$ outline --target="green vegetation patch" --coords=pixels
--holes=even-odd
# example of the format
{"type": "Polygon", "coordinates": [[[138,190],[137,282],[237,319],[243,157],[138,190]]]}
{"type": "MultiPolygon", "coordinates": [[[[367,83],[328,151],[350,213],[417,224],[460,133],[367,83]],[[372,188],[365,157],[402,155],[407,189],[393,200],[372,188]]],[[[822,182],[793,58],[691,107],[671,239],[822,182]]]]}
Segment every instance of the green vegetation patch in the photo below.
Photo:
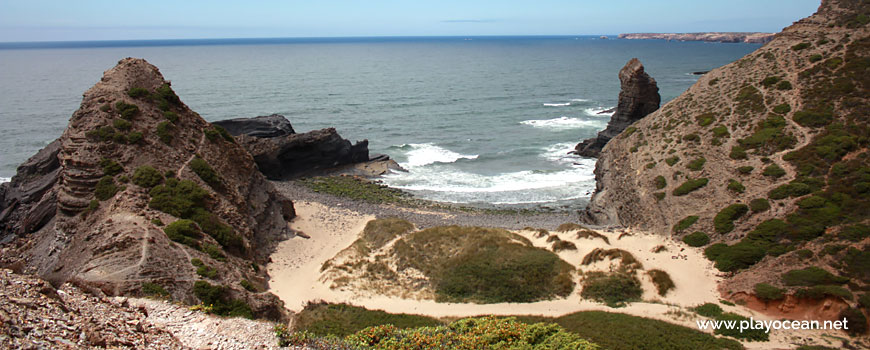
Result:
{"type": "Polygon", "coordinates": [[[131,104],[126,103],[122,101],[118,101],[115,105],[115,110],[119,112],[121,118],[128,120],[132,120],[135,116],[139,114],[140,111],[137,105],[131,104]]]}
{"type": "Polygon", "coordinates": [[[668,158],[664,161],[670,166],[672,166],[677,163],[680,159],[678,156],[674,156],[672,157],[668,158]]]}
{"type": "Polygon", "coordinates": [[[798,51],[803,50],[812,46],[811,43],[807,42],[803,42],[792,46],[791,49],[795,51],[798,51]]]}
{"type": "Polygon", "coordinates": [[[756,297],[764,301],[772,301],[781,300],[785,298],[785,290],[766,283],[759,283],[754,286],[754,293],[756,297]]]}
{"type": "Polygon", "coordinates": [[[749,208],[747,205],[738,203],[739,204],[732,204],[718,212],[714,219],[714,227],[717,233],[723,234],[731,232],[734,228],[733,222],[741,217],[748,212],[749,208]]]}
{"type": "Polygon", "coordinates": [[[132,128],[132,124],[130,121],[123,119],[114,119],[113,122],[113,127],[118,130],[124,131],[128,131],[132,128]]]}
{"type": "Polygon", "coordinates": [[[700,115],[696,116],[696,120],[700,126],[707,126],[713,123],[716,119],[716,117],[714,113],[705,113],[700,115]]]}
{"type": "Polygon", "coordinates": [[[208,312],[221,316],[253,318],[253,312],[250,306],[242,300],[230,298],[227,287],[218,285],[212,285],[205,281],[195,281],[193,289],[194,295],[205,305],[208,312]]]}
{"type": "Polygon", "coordinates": [[[718,305],[714,303],[705,303],[691,309],[699,315],[710,318],[716,318],[721,316],[725,311],[718,305]]]}
{"type": "Polygon", "coordinates": [[[198,250],[200,249],[199,239],[203,236],[198,226],[191,220],[182,219],[171,223],[164,228],[164,231],[170,240],[192,247],[198,250]]]}
{"type": "Polygon", "coordinates": [[[114,176],[120,173],[124,170],[122,166],[114,160],[107,158],[102,158],[98,165],[102,168],[103,175],[114,176]]]}
{"type": "Polygon", "coordinates": [[[165,288],[158,284],[150,282],[143,282],[141,286],[142,293],[147,296],[155,297],[160,298],[169,298],[170,294],[165,288]]]}
{"type": "Polygon", "coordinates": [[[744,159],[748,159],[747,154],[744,148],[738,145],[733,145],[730,152],[729,157],[736,160],[744,159]]]}
{"type": "Polygon", "coordinates": [[[152,188],[162,183],[163,179],[162,174],[154,168],[148,165],[144,165],[137,168],[134,172],[132,179],[133,183],[139,186],[146,188],[152,188]]]}
{"type": "Polygon", "coordinates": [[[687,168],[693,171],[697,171],[701,170],[706,162],[706,160],[704,157],[700,157],[693,160],[686,165],[687,168]]]}
{"type": "Polygon", "coordinates": [[[786,175],[786,171],[781,167],[778,165],[774,163],[773,163],[764,168],[764,169],[762,173],[764,176],[774,177],[772,178],[778,178],[783,176],[786,175]]]}
{"type": "Polygon", "coordinates": [[[332,176],[328,177],[320,177],[308,178],[297,180],[297,182],[312,189],[313,191],[325,193],[336,196],[376,203],[399,203],[406,202],[410,196],[406,193],[381,184],[349,176],[332,176]]]}
{"type": "Polygon", "coordinates": [[[170,145],[174,137],[172,133],[175,127],[169,122],[163,121],[165,122],[160,122],[157,126],[156,133],[161,141],[165,144],[170,145]]]}
{"type": "Polygon", "coordinates": [[[745,191],[745,187],[742,183],[738,181],[733,179],[729,179],[729,181],[727,187],[728,190],[738,193],[742,193],[745,191]]]}
{"type": "Polygon", "coordinates": [[[753,134],[737,141],[743,149],[756,149],[762,154],[768,154],[792,148],[797,142],[794,136],[784,131],[784,129],[787,124],[783,116],[772,114],[758,124],[753,134]]]}
{"type": "Polygon", "coordinates": [[[673,231],[676,232],[681,232],[685,230],[691,226],[698,221],[699,217],[700,216],[687,216],[679,221],[678,223],[673,226],[673,231]]]}
{"type": "Polygon", "coordinates": [[[191,170],[201,179],[214,189],[218,189],[222,188],[222,181],[220,177],[210,165],[203,159],[197,156],[191,160],[190,165],[191,170]]]}
{"type": "Polygon", "coordinates": [[[835,275],[826,270],[816,266],[812,266],[798,270],[792,270],[786,273],[782,277],[784,283],[788,286],[807,286],[843,284],[848,282],[849,278],[835,275]]]}
{"type": "Polygon", "coordinates": [[[683,237],[683,241],[690,246],[695,247],[699,247],[707,245],[710,241],[709,236],[703,232],[697,231],[683,237]]]}
{"type": "Polygon", "coordinates": [[[777,76],[769,76],[761,81],[760,84],[765,87],[768,87],[772,86],[781,81],[781,78],[777,76]]]}
{"type": "Polygon", "coordinates": [[[154,209],[167,213],[176,217],[195,221],[205,233],[212,237],[224,248],[240,252],[245,250],[241,237],[233,232],[232,228],[225,224],[215,215],[208,211],[206,207],[209,196],[207,192],[194,182],[187,180],[178,180],[174,178],[168,178],[163,185],[155,186],[150,192],[151,200],[148,205],[154,209]]]}
{"type": "Polygon", "coordinates": [[[502,229],[474,227],[447,226],[431,228],[407,234],[394,244],[392,252],[396,256],[398,269],[415,268],[429,277],[438,301],[491,303],[504,302],[529,302],[551,298],[555,296],[567,296],[574,288],[572,277],[573,267],[552,252],[532,246],[531,242],[523,237],[502,229]]]}
{"type": "Polygon", "coordinates": [[[696,179],[690,179],[686,181],[678,187],[671,192],[675,196],[682,196],[692,192],[701,188],[707,185],[709,180],[706,178],[700,178],[696,179]]]}
{"type": "Polygon", "coordinates": [[[784,115],[790,112],[791,111],[791,107],[788,103],[785,103],[778,105],[773,108],[773,112],[779,114],[784,115]]]}
{"type": "Polygon", "coordinates": [[[97,183],[94,190],[95,198],[100,201],[104,201],[114,197],[116,193],[120,191],[122,188],[116,185],[112,176],[106,175],[101,178],[97,183]]]}
{"type": "Polygon", "coordinates": [[[737,101],[737,105],[735,111],[742,116],[749,112],[758,113],[763,112],[765,108],[764,104],[763,97],[759,90],[749,84],[740,89],[735,97],[735,101],[737,101]]]}
{"type": "Polygon", "coordinates": [[[750,201],[749,206],[751,211],[755,213],[758,212],[762,212],[770,209],[770,204],[768,200],[764,198],[758,198],[750,201]]]}
{"type": "Polygon", "coordinates": [[[724,137],[728,137],[731,135],[730,134],[727,127],[723,125],[719,125],[710,130],[712,131],[714,137],[720,138],[724,137]]]}
{"type": "Polygon", "coordinates": [[[795,296],[799,298],[816,299],[816,300],[823,299],[827,297],[834,297],[846,300],[852,300],[855,296],[847,289],[837,285],[818,285],[807,288],[800,289],[795,292],[795,296]]]}
{"type": "Polygon", "coordinates": [[[665,296],[668,292],[676,287],[673,281],[670,277],[668,273],[662,270],[656,269],[652,269],[647,272],[656,288],[657,291],[660,296],[665,296]]]}
{"type": "Polygon", "coordinates": [[[654,182],[656,189],[662,189],[666,187],[667,186],[667,182],[664,176],[658,175],[654,180],[654,182]]]}
{"type": "Polygon", "coordinates": [[[369,221],[366,225],[360,237],[352,245],[361,253],[365,255],[374,250],[381,248],[394,239],[414,230],[414,225],[406,220],[398,218],[384,218],[369,221]]]}
{"type": "Polygon", "coordinates": [[[128,143],[131,144],[139,144],[142,140],[144,136],[142,132],[135,131],[137,132],[130,132],[127,137],[128,139],[128,143]]]}
{"type": "Polygon", "coordinates": [[[794,113],[793,118],[794,121],[802,126],[816,128],[825,126],[829,124],[833,121],[833,113],[829,110],[808,110],[798,111],[794,113]]]}
{"type": "Polygon", "coordinates": [[[597,271],[587,273],[582,282],[582,286],[581,297],[605,303],[611,307],[620,307],[629,302],[635,301],[639,301],[643,292],[640,282],[632,273],[614,272],[601,272],[597,271]]]}
{"type": "Polygon", "coordinates": [[[139,87],[134,87],[127,91],[127,95],[131,97],[136,98],[144,97],[148,95],[149,95],[149,91],[147,89],[139,87]]]}
{"type": "Polygon", "coordinates": [[[752,166],[741,166],[737,168],[737,169],[740,174],[745,174],[743,175],[750,174],[754,169],[754,167],[752,166]]]}
{"type": "Polygon", "coordinates": [[[322,336],[332,335],[342,337],[356,333],[366,328],[389,324],[401,329],[420,327],[431,327],[440,326],[444,323],[434,318],[423,316],[404,314],[392,314],[377,310],[368,310],[364,308],[345,304],[309,303],[297,314],[294,320],[294,331],[305,331],[322,336]]]}
{"type": "Polygon", "coordinates": [[[870,236],[870,226],[863,224],[857,224],[855,225],[847,226],[841,229],[842,230],[838,233],[838,237],[853,242],[859,242],[870,236]]]}
{"type": "Polygon", "coordinates": [[[573,231],[584,230],[588,229],[586,227],[579,224],[568,222],[570,223],[564,223],[559,225],[556,229],[556,231],[561,232],[566,232],[573,231]]]}

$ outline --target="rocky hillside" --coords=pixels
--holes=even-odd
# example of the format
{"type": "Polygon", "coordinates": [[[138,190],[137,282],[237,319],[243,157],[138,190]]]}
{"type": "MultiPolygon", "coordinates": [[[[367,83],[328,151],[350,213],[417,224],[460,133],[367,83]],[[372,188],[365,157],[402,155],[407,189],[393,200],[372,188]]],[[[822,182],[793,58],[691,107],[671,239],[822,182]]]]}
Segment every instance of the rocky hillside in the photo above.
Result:
{"type": "MultiPolygon", "coordinates": [[[[719,269],[732,275],[721,288],[727,298],[744,291],[766,300],[781,300],[786,293],[801,299],[829,298],[846,301],[847,305],[869,307],[870,300],[865,291],[870,290],[870,155],[870,119],[868,105],[870,81],[870,1],[824,0],[817,13],[783,30],[770,43],[737,61],[706,74],[685,93],[624,131],[606,145],[596,166],[597,189],[587,211],[599,223],[624,225],[687,238],[691,245],[707,246],[706,253],[719,269]]],[[[858,319],[860,311],[843,309],[858,319]]]]}
{"type": "Polygon", "coordinates": [[[283,319],[285,311],[277,297],[265,292],[267,277],[262,267],[276,243],[292,234],[285,222],[294,216],[293,203],[279,194],[258,170],[251,156],[224,129],[212,126],[181,102],[157,68],[141,59],[126,58],[105,73],[100,81],[84,93],[81,106],[73,115],[63,135],[20,167],[18,173],[0,192],[0,224],[2,228],[0,258],[5,265],[42,276],[56,285],[72,280],[98,288],[109,295],[162,295],[187,303],[212,305],[214,313],[283,319]]]}
{"type": "Polygon", "coordinates": [[[690,41],[721,42],[726,43],[766,43],[772,40],[775,34],[771,33],[748,32],[705,32],[701,33],[627,33],[619,34],[618,39],[652,39],[667,40],[690,41]]]}

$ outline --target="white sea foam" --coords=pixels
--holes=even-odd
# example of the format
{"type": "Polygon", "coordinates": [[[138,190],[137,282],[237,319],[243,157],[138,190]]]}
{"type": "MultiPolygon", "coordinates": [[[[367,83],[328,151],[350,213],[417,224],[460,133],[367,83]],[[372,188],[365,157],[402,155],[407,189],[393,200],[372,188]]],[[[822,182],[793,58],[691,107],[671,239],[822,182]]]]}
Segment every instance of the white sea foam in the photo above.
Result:
{"type": "Polygon", "coordinates": [[[411,149],[406,154],[408,160],[401,166],[408,168],[420,167],[436,163],[451,163],[461,159],[476,159],[479,155],[466,155],[451,151],[430,143],[423,144],[414,144],[402,145],[411,149]]]}
{"type": "Polygon", "coordinates": [[[615,107],[591,107],[593,108],[588,108],[584,109],[584,111],[587,115],[599,117],[610,117],[615,113],[612,111],[606,113],[602,113],[602,112],[610,110],[614,108],[615,107]]]}
{"type": "Polygon", "coordinates": [[[572,104],[569,102],[567,103],[543,103],[543,106],[554,107],[558,107],[569,106],[572,104]]]}
{"type": "Polygon", "coordinates": [[[1,177],[0,178],[0,184],[8,182],[12,181],[11,180],[11,178],[1,177]]]}
{"type": "Polygon", "coordinates": [[[571,102],[587,102],[590,100],[584,99],[571,99],[571,102]]]}
{"type": "Polygon", "coordinates": [[[581,157],[576,155],[569,154],[569,152],[573,151],[576,144],[576,142],[567,142],[565,143],[559,143],[543,148],[544,152],[539,156],[553,162],[569,165],[573,167],[578,167],[586,169],[594,169],[595,163],[595,159],[581,157]]]}
{"type": "Polygon", "coordinates": [[[543,120],[530,120],[522,121],[521,124],[529,125],[533,127],[556,129],[569,129],[593,127],[599,127],[603,126],[602,121],[594,120],[585,120],[563,116],[558,118],[543,120]]]}

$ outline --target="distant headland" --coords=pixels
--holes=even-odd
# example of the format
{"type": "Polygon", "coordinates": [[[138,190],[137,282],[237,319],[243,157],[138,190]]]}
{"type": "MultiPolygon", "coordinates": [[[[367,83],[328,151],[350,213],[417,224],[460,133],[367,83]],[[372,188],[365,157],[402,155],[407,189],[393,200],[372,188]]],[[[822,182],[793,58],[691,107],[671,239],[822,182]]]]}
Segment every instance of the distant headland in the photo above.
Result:
{"type": "Polygon", "coordinates": [[[692,41],[719,42],[728,43],[766,43],[772,40],[775,34],[773,33],[749,32],[702,32],[700,33],[627,33],[619,34],[618,38],[623,39],[660,39],[669,40],[692,41]]]}

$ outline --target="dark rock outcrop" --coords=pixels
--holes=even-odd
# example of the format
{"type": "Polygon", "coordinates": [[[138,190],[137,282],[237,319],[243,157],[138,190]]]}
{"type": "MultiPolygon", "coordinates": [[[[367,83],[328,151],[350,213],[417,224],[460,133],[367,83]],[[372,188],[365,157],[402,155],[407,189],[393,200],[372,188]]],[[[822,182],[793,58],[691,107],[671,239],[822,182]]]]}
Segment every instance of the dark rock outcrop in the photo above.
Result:
{"type": "Polygon", "coordinates": [[[18,167],[16,175],[7,183],[0,185],[0,230],[0,241],[6,240],[5,234],[26,234],[37,230],[54,217],[57,200],[56,194],[52,189],[59,179],[61,169],[58,157],[61,147],[60,138],[48,145],[18,167]]]}
{"type": "Polygon", "coordinates": [[[234,136],[238,136],[243,134],[255,137],[266,138],[278,137],[295,134],[291,124],[283,115],[275,114],[267,116],[260,116],[252,118],[236,118],[217,121],[212,124],[221,126],[234,136]]]}
{"type": "Polygon", "coordinates": [[[360,141],[354,144],[340,136],[333,127],[299,134],[295,133],[285,117],[276,114],[271,116],[251,118],[240,118],[214,122],[213,124],[223,127],[238,140],[253,157],[262,173],[268,178],[274,180],[290,179],[318,173],[348,165],[370,161],[367,140],[360,141]]]}
{"type": "Polygon", "coordinates": [[[577,145],[573,153],[586,157],[597,157],[609,140],[618,135],[630,125],[658,109],[661,101],[656,81],[645,72],[642,64],[637,58],[633,58],[619,71],[619,77],[621,84],[621,90],[619,94],[617,107],[606,129],[598,133],[597,137],[585,140],[577,145]]]}

